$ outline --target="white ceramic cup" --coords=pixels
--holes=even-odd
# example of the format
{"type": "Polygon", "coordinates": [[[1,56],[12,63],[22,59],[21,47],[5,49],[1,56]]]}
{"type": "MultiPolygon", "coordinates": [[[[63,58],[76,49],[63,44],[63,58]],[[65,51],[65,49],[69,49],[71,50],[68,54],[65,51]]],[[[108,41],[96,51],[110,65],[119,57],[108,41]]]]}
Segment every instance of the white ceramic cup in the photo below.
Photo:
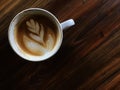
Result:
{"type": "Polygon", "coordinates": [[[17,54],[21,57],[27,60],[32,61],[42,61],[47,59],[54,55],[59,49],[62,43],[63,37],[63,29],[66,29],[70,27],[71,26],[75,25],[75,23],[73,19],[70,19],[64,22],[60,23],[56,17],[51,13],[48,11],[44,9],[38,8],[28,8],[30,9],[26,9],[17,14],[13,19],[10,24],[8,31],[8,38],[10,45],[12,48],[16,53],[17,54]],[[28,15],[32,14],[30,15],[34,14],[38,14],[43,15],[46,17],[47,17],[55,23],[57,27],[59,34],[60,35],[58,40],[57,41],[56,45],[55,46],[51,52],[44,54],[46,55],[41,56],[37,56],[26,54],[22,52],[22,48],[19,48],[16,41],[15,40],[15,33],[14,35],[15,30],[14,32],[15,28],[14,30],[16,24],[24,17],[28,15]]]}

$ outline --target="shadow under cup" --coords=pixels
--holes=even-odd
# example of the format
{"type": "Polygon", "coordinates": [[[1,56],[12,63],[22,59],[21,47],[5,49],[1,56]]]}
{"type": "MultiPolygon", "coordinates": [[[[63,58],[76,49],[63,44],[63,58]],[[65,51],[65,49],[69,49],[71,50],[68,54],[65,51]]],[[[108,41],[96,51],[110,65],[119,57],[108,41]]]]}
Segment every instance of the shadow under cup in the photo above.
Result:
{"type": "MultiPolygon", "coordinates": [[[[51,13],[43,9],[37,8],[29,8],[31,9],[27,9],[22,11],[15,16],[11,22],[9,28],[8,32],[8,36],[9,42],[13,50],[21,57],[27,60],[32,61],[40,61],[45,60],[49,58],[55,54],[57,52],[61,45],[63,37],[63,34],[61,26],[59,22],[55,16],[51,13]],[[55,39],[56,38],[57,38],[55,42],[55,44],[53,48],[53,49],[48,52],[44,53],[46,54],[40,55],[34,55],[27,53],[22,49],[24,48],[21,48],[16,40],[16,33],[15,35],[16,30],[16,28],[15,30],[17,24],[20,23],[23,18],[26,18],[30,16],[35,16],[33,15],[38,15],[43,16],[49,19],[51,23],[52,22],[56,27],[56,31],[57,31],[55,39]]],[[[21,38],[20,36],[19,38],[21,38]]],[[[32,23],[32,20],[31,21],[32,23]]]]}

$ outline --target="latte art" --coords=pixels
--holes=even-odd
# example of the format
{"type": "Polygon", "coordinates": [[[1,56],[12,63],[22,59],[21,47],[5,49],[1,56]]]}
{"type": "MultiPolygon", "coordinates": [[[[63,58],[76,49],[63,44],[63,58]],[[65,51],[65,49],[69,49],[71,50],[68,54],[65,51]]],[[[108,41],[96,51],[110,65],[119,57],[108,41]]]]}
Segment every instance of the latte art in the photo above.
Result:
{"type": "Polygon", "coordinates": [[[56,41],[55,34],[53,30],[50,26],[47,26],[45,25],[46,23],[41,22],[36,19],[32,18],[28,18],[30,19],[24,21],[24,23],[21,23],[20,27],[22,28],[18,28],[19,32],[18,30],[17,34],[20,38],[17,37],[17,41],[18,41],[20,47],[24,49],[23,50],[30,54],[35,55],[43,55],[49,52],[53,49],[56,42],[54,41],[56,41]]]}
{"type": "MultiPolygon", "coordinates": [[[[54,46],[54,42],[53,37],[51,34],[52,33],[46,34],[48,35],[47,38],[46,42],[44,42],[44,30],[45,32],[44,28],[45,29],[43,25],[41,23],[40,26],[38,22],[33,20],[34,19],[29,19],[31,20],[26,22],[26,23],[28,27],[28,30],[32,33],[29,33],[29,36],[32,38],[30,38],[26,36],[23,37],[23,41],[27,49],[30,50],[30,51],[36,53],[34,52],[39,52],[43,54],[51,50],[52,50],[53,46],[54,46]]],[[[51,31],[50,28],[46,28],[48,29],[46,30],[50,32],[51,31]]]]}

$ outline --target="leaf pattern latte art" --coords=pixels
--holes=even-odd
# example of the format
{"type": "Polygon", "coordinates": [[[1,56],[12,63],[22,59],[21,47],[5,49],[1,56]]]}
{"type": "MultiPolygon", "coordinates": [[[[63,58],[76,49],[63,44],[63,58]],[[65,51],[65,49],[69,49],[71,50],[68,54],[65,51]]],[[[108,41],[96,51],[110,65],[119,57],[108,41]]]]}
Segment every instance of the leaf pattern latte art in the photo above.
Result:
{"type": "Polygon", "coordinates": [[[29,36],[29,37],[26,35],[23,36],[23,41],[26,48],[31,52],[37,54],[44,54],[52,50],[54,45],[54,34],[51,33],[53,33],[51,29],[52,28],[47,27],[47,31],[52,32],[48,34],[45,34],[45,29],[43,25],[38,23],[38,22],[33,19],[28,20],[30,21],[26,21],[27,29],[30,31],[29,36]],[[46,41],[44,41],[44,36],[47,35],[46,37],[47,37],[46,41]]]}

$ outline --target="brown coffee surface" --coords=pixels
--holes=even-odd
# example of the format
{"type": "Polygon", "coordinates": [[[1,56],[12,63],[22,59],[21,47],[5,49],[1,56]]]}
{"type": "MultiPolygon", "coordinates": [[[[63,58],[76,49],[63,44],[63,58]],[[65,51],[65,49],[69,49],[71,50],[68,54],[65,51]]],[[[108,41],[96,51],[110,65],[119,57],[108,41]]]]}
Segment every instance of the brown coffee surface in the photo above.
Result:
{"type": "Polygon", "coordinates": [[[57,26],[50,20],[46,17],[45,16],[37,15],[33,15],[26,17],[22,19],[18,24],[17,22],[15,29],[16,29],[15,31],[15,35],[16,41],[20,49],[24,52],[31,55],[43,55],[52,50],[56,44],[57,38],[57,26]]]}

